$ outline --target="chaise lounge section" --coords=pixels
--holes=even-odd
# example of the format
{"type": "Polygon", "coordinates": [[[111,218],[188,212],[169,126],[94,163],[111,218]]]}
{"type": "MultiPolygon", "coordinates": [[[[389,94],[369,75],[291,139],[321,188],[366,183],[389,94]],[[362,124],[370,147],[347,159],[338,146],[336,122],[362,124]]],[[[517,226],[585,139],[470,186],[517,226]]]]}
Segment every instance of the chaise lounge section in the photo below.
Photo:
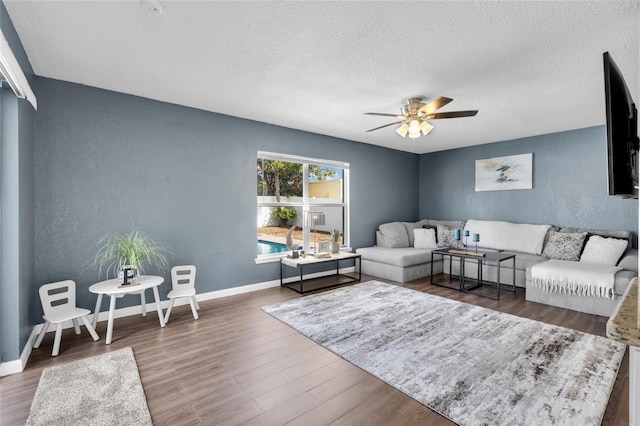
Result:
{"type": "MultiPolygon", "coordinates": [[[[425,226],[437,227],[438,225],[453,228],[459,228],[465,226],[463,221],[422,220],[417,222],[394,222],[380,225],[376,233],[376,246],[356,249],[356,253],[361,254],[362,273],[402,283],[429,276],[431,272],[431,248],[415,248],[414,243],[414,229],[419,229],[425,226]]],[[[434,273],[443,273],[443,261],[435,258],[433,268],[434,273]]]]}
{"type": "Polygon", "coordinates": [[[593,230],[578,228],[562,228],[557,232],[573,233],[586,232],[590,235],[595,235],[607,238],[623,239],[627,241],[627,250],[616,264],[623,269],[616,273],[614,278],[613,297],[611,298],[582,295],[566,294],[555,292],[549,292],[538,286],[534,285],[530,267],[526,272],[526,300],[607,317],[612,315],[620,299],[634,278],[638,276],[638,250],[631,247],[632,234],[627,231],[603,230],[593,230]]]}

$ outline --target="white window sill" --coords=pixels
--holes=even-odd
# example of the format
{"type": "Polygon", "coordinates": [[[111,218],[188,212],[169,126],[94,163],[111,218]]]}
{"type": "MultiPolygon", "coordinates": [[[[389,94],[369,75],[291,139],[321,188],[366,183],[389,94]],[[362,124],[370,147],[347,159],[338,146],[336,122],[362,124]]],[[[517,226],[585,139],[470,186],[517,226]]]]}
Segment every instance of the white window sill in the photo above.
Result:
{"type": "Polygon", "coordinates": [[[286,257],[286,253],[282,254],[273,256],[268,256],[257,258],[255,260],[255,264],[263,264],[268,263],[279,262],[281,258],[286,257]]]}

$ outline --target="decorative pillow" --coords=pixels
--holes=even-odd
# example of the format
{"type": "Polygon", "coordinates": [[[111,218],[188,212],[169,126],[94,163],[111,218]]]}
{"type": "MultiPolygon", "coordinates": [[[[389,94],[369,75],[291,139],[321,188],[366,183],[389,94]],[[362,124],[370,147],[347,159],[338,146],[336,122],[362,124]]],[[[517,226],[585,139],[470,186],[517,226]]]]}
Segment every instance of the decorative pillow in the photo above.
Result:
{"type": "Polygon", "coordinates": [[[552,259],[574,261],[580,260],[580,255],[588,232],[552,232],[548,239],[543,251],[542,256],[552,259]]]}
{"type": "Polygon", "coordinates": [[[433,225],[423,225],[422,228],[427,229],[432,229],[434,230],[434,234],[437,242],[437,226],[433,225]]]}
{"type": "Polygon", "coordinates": [[[627,250],[632,249],[632,235],[630,231],[612,230],[598,230],[578,228],[563,228],[559,230],[562,232],[588,232],[589,236],[593,235],[597,235],[606,238],[615,238],[620,239],[627,240],[627,250]]]}
{"type": "Polygon", "coordinates": [[[414,248],[432,249],[437,249],[436,237],[436,233],[434,229],[417,228],[413,230],[414,236],[414,248]]]}
{"type": "Polygon", "coordinates": [[[462,241],[455,240],[455,228],[445,225],[437,225],[437,248],[464,248],[462,241]]]}
{"type": "Polygon", "coordinates": [[[589,236],[589,238],[580,259],[581,262],[587,262],[603,264],[614,266],[617,265],[627,248],[627,240],[612,238],[606,238],[596,235],[589,236]]]}

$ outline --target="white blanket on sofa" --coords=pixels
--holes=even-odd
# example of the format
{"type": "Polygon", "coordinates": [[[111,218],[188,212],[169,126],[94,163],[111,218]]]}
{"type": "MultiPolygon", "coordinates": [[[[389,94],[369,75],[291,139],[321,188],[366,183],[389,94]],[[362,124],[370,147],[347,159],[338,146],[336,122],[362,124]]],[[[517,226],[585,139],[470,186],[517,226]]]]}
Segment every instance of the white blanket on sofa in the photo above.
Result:
{"type": "MultiPolygon", "coordinates": [[[[465,230],[469,230],[470,234],[479,234],[479,241],[478,246],[481,247],[499,250],[513,251],[539,255],[542,253],[545,237],[551,225],[541,225],[523,224],[500,221],[478,220],[471,219],[466,222],[465,230]]],[[[469,244],[473,245],[470,237],[469,244]]]]}
{"type": "Polygon", "coordinates": [[[619,267],[593,263],[558,260],[551,260],[531,266],[532,282],[534,286],[542,288],[543,291],[585,296],[613,298],[614,292],[615,274],[623,268],[619,267]]]}

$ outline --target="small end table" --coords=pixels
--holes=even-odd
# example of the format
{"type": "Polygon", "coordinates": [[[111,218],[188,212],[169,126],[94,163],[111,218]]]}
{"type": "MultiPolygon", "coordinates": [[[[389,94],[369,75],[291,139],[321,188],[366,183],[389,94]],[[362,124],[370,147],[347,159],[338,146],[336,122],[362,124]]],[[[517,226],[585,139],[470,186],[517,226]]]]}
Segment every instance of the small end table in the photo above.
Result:
{"type": "Polygon", "coordinates": [[[496,300],[500,300],[501,287],[505,285],[501,283],[501,265],[503,261],[512,260],[512,284],[504,290],[516,293],[515,278],[515,254],[502,252],[478,252],[466,251],[462,249],[450,248],[444,248],[431,251],[431,285],[435,285],[447,288],[453,288],[439,284],[433,282],[433,269],[434,255],[441,255],[444,263],[444,256],[449,256],[449,274],[451,278],[451,272],[452,260],[454,257],[459,259],[460,265],[459,287],[457,290],[464,292],[471,293],[496,300]],[[487,285],[493,286],[493,283],[485,282],[483,278],[482,266],[486,264],[497,267],[496,296],[487,295],[473,292],[472,290],[487,285]],[[477,279],[469,278],[465,277],[465,266],[467,260],[477,261],[477,279]],[[466,286],[467,281],[471,282],[473,286],[466,286]]]}

